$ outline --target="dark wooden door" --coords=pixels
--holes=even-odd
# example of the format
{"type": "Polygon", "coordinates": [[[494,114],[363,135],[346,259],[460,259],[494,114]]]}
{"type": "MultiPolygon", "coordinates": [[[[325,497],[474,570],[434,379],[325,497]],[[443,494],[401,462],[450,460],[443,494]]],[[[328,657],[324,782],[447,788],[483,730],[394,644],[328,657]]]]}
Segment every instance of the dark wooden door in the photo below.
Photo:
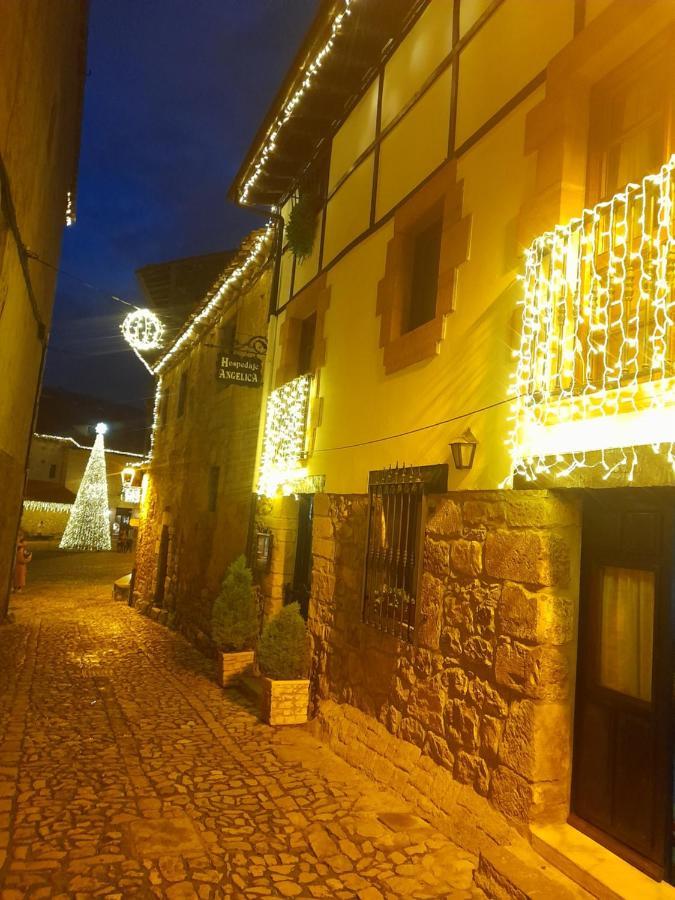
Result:
{"type": "Polygon", "coordinates": [[[571,822],[657,879],[667,872],[666,853],[669,848],[670,787],[670,682],[672,675],[670,648],[672,589],[672,525],[673,495],[667,490],[629,489],[625,491],[589,491],[584,502],[578,668],[576,697],[571,822]]]}
{"type": "Polygon", "coordinates": [[[299,494],[298,499],[298,528],[293,579],[286,598],[291,602],[298,601],[302,615],[306,619],[308,615],[309,600],[311,591],[312,561],[312,533],[313,511],[313,494],[299,494]]]}
{"type": "Polygon", "coordinates": [[[165,590],[165,583],[167,571],[169,543],[169,530],[168,526],[164,525],[161,532],[157,569],[157,577],[155,593],[155,604],[158,608],[163,606],[165,590]]]}

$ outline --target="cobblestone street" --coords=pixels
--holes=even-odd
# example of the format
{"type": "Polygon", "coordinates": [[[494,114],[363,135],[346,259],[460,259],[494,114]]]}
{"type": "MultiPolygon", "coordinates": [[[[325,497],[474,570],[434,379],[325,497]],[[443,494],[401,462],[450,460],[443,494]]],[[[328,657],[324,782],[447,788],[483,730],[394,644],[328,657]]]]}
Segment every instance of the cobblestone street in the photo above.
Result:
{"type": "Polygon", "coordinates": [[[472,887],[473,859],[300,731],[280,733],[258,722],[253,706],[235,692],[224,692],[214,681],[215,666],[179,636],[111,598],[111,583],[128,569],[131,558],[109,554],[64,556],[53,551],[34,554],[27,592],[12,601],[13,623],[0,626],[0,896],[5,900],[29,897],[191,898],[248,897],[322,897],[357,898],[426,897],[468,898],[484,896],[472,887]]]}

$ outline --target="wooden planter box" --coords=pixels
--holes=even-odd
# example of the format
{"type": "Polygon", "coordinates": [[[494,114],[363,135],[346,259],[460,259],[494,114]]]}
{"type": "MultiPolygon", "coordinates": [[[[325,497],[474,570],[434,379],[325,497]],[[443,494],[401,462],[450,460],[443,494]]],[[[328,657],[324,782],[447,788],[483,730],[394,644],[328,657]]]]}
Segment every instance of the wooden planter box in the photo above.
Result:
{"type": "Polygon", "coordinates": [[[225,687],[233,685],[241,676],[253,674],[254,654],[253,650],[238,652],[219,652],[218,667],[220,684],[225,687]]]}
{"type": "Polygon", "coordinates": [[[308,719],[309,691],[309,679],[291,680],[275,680],[263,676],[262,680],[261,719],[271,725],[289,725],[306,723],[308,719]]]}

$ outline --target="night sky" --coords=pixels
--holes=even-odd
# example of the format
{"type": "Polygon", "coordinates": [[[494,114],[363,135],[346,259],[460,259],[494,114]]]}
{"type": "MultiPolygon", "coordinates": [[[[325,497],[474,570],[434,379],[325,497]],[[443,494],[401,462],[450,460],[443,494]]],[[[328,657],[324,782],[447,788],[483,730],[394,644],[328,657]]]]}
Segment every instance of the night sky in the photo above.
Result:
{"type": "Polygon", "coordinates": [[[127,308],[109,299],[110,293],[137,302],[142,297],[133,272],[142,265],[234,247],[249,230],[262,224],[265,218],[232,205],[225,194],[315,14],[320,0],[91,0],[83,130],[77,192],[77,224],[65,231],[60,268],[104,290],[94,291],[62,273],[59,277],[45,383],[139,406],[152,394],[152,380],[120,336],[119,326],[127,308]]]}

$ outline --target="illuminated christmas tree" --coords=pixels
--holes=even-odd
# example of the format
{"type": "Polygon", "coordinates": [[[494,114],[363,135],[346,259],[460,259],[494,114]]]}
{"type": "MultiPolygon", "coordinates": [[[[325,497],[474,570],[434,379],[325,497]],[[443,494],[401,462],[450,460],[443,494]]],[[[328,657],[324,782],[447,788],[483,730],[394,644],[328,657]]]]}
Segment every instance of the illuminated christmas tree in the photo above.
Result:
{"type": "Polygon", "coordinates": [[[88,462],[60,544],[60,549],[83,550],[111,550],[106,469],[103,434],[108,430],[104,423],[99,423],[96,427],[97,436],[88,462]]]}

